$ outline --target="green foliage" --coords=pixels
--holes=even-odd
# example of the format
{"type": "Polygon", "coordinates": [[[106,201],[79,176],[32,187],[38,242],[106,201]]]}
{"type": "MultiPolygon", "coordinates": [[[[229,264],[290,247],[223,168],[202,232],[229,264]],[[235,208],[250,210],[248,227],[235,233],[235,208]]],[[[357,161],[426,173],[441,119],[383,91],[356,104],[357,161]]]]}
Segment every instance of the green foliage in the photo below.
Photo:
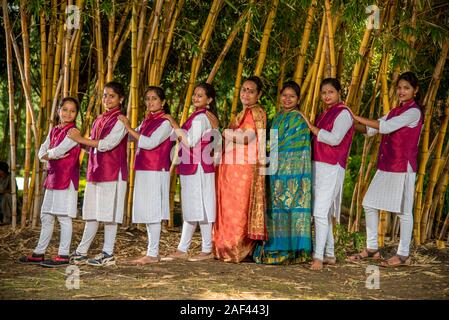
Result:
{"type": "Polygon", "coordinates": [[[366,241],[366,237],[364,233],[358,232],[353,232],[351,233],[347,231],[347,226],[342,224],[336,224],[335,249],[335,253],[337,260],[344,261],[350,253],[354,252],[358,252],[362,250],[365,246],[366,241]]]}

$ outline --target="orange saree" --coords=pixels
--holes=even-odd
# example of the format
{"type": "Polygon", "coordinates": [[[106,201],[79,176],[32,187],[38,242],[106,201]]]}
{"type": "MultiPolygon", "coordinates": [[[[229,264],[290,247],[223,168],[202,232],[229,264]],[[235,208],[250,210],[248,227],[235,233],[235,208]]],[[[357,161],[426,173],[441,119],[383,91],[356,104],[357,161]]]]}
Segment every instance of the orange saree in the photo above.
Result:
{"type": "Polygon", "coordinates": [[[240,129],[257,134],[256,137],[247,144],[240,144],[232,143],[225,147],[217,173],[217,214],[213,234],[215,257],[226,262],[239,262],[253,252],[257,240],[263,240],[267,239],[265,220],[265,177],[261,172],[265,158],[265,142],[266,114],[262,107],[256,106],[242,110],[230,127],[232,129],[240,129]]]}

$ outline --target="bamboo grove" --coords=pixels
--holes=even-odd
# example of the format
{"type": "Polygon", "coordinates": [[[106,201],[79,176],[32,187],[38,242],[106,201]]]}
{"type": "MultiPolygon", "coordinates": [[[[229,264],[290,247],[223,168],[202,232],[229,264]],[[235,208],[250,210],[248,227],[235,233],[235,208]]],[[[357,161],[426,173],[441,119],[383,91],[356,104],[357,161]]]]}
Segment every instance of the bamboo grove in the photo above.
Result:
{"type": "MultiPolygon", "coordinates": [[[[262,99],[270,117],[279,109],[279,89],[286,80],[296,80],[301,86],[301,109],[313,119],[320,112],[319,85],[324,77],[337,77],[343,83],[345,103],[356,113],[372,118],[381,117],[397,104],[395,97],[395,80],[402,71],[413,70],[421,80],[425,121],[420,140],[419,169],[417,175],[414,214],[414,240],[417,245],[433,240],[442,248],[449,235],[448,195],[449,171],[449,147],[447,129],[449,118],[449,67],[446,63],[449,49],[449,4],[445,1],[403,0],[352,1],[310,0],[209,0],[146,0],[138,1],[58,0],[10,1],[2,0],[2,33],[0,40],[6,52],[0,60],[4,72],[1,79],[2,131],[1,158],[10,162],[12,182],[17,175],[24,178],[23,194],[19,197],[13,185],[13,215],[12,228],[20,230],[37,225],[46,171],[36,156],[41,142],[53,125],[58,100],[67,95],[75,96],[83,103],[78,125],[86,137],[93,120],[101,111],[102,86],[113,79],[121,80],[129,89],[127,100],[127,115],[135,128],[144,114],[142,94],[147,85],[162,85],[168,93],[172,114],[182,124],[189,114],[192,94],[195,84],[203,80],[217,87],[221,126],[226,126],[239,111],[238,94],[243,77],[253,74],[261,76],[267,88],[262,99]]],[[[353,141],[344,199],[348,232],[360,232],[363,220],[362,200],[375,170],[379,138],[360,136],[353,141]]],[[[398,237],[399,222],[394,214],[381,212],[379,227],[379,242],[398,237]]],[[[134,178],[131,174],[128,185],[126,225],[130,224],[134,178]]],[[[172,177],[170,201],[173,214],[177,182],[175,172],[171,170],[172,177]]],[[[130,141],[128,152],[131,173],[136,146],[130,141]]],[[[80,159],[84,164],[87,158],[82,154],[80,159]]]]}

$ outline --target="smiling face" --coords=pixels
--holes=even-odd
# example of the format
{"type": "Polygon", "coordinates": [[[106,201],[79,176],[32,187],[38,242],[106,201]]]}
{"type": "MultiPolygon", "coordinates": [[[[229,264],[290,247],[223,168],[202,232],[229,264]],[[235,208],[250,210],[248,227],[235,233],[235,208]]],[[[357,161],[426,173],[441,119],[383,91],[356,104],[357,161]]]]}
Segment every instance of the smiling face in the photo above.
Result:
{"type": "Polygon", "coordinates": [[[296,93],[292,88],[288,87],[282,91],[281,96],[281,102],[284,109],[284,111],[288,111],[292,110],[297,106],[299,98],[296,93]]]}
{"type": "Polygon", "coordinates": [[[415,96],[419,88],[413,88],[413,87],[408,81],[401,79],[398,83],[396,88],[396,92],[400,103],[403,103],[412,100],[415,96]]]}
{"type": "Polygon", "coordinates": [[[157,94],[155,91],[152,90],[147,92],[144,99],[147,110],[148,111],[153,113],[161,111],[165,102],[165,100],[161,100],[161,99],[157,94]]]}
{"type": "Polygon", "coordinates": [[[249,107],[255,105],[258,101],[262,93],[263,92],[258,92],[257,88],[257,84],[252,81],[245,81],[242,86],[240,92],[240,99],[244,107],[249,107]]]}
{"type": "Polygon", "coordinates": [[[70,101],[66,101],[58,110],[58,114],[60,121],[61,125],[66,125],[66,124],[74,122],[78,113],[77,108],[74,102],[70,101]]]}
{"type": "Polygon", "coordinates": [[[334,105],[340,101],[340,94],[333,85],[329,84],[324,84],[326,85],[323,85],[320,92],[322,101],[326,104],[327,107],[334,105]]]}
{"type": "Polygon", "coordinates": [[[108,111],[120,106],[124,98],[119,96],[112,88],[106,87],[103,94],[102,101],[103,105],[107,111],[108,111]]]}
{"type": "Polygon", "coordinates": [[[208,104],[212,102],[212,98],[209,98],[206,93],[206,91],[204,88],[200,87],[196,87],[196,89],[194,91],[192,98],[192,102],[195,108],[196,109],[203,108],[207,106],[208,104]]]}

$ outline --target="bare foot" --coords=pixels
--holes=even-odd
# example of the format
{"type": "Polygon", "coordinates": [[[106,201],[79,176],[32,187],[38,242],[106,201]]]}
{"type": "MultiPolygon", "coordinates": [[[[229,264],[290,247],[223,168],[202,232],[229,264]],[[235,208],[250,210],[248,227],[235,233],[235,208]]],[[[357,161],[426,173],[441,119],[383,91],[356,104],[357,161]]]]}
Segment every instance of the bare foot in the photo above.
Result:
{"type": "Polygon", "coordinates": [[[202,252],[196,255],[191,258],[190,258],[187,260],[193,262],[200,261],[209,260],[214,259],[214,255],[211,253],[206,253],[202,252]]]}
{"type": "Polygon", "coordinates": [[[323,260],[323,264],[334,265],[336,264],[336,257],[329,257],[325,256],[323,260]]]}
{"type": "Polygon", "coordinates": [[[187,260],[188,258],[188,254],[187,252],[183,252],[179,250],[176,251],[161,259],[164,261],[172,261],[176,259],[183,260],[187,260]]]}
{"type": "Polygon", "coordinates": [[[143,256],[143,257],[136,259],[128,261],[125,261],[124,264],[131,265],[144,265],[148,264],[157,263],[160,261],[160,257],[159,256],[157,257],[143,256]]]}
{"type": "Polygon", "coordinates": [[[323,268],[323,261],[322,261],[318,259],[313,259],[312,265],[311,265],[310,269],[312,270],[319,271],[317,270],[322,270],[323,268]]]}

